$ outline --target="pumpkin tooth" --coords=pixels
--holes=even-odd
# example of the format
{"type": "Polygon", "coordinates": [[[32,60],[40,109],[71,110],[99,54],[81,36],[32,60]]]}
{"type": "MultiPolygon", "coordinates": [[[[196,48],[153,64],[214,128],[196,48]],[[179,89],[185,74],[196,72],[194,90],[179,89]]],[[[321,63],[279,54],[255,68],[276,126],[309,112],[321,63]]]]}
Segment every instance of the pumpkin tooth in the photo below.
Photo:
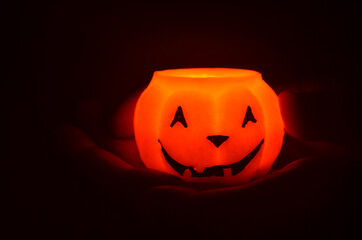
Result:
{"type": "Polygon", "coordinates": [[[205,169],[205,167],[194,167],[194,170],[199,173],[203,173],[205,169]]]}
{"type": "Polygon", "coordinates": [[[223,171],[225,177],[232,176],[232,172],[231,168],[224,168],[223,171]]]}
{"type": "Polygon", "coordinates": [[[186,169],[183,174],[182,176],[187,178],[191,177],[191,173],[190,169],[186,169]]]}

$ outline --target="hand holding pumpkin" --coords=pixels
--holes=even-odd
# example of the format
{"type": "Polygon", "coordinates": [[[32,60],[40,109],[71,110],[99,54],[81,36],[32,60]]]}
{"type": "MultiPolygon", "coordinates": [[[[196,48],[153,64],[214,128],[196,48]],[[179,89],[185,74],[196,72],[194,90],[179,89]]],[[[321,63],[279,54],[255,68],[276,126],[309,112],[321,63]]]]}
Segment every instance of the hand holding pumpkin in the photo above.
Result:
{"type": "MultiPolygon", "coordinates": [[[[341,171],[347,176],[355,176],[353,169],[358,167],[359,162],[355,158],[342,156],[316,157],[300,157],[328,151],[336,153],[336,145],[323,143],[306,143],[294,138],[287,137],[284,142],[287,147],[275,164],[281,170],[275,170],[265,177],[247,184],[233,187],[188,183],[175,176],[144,168],[139,158],[133,135],[133,114],[136,101],[139,96],[135,96],[121,106],[111,120],[112,124],[111,135],[107,134],[107,130],[100,127],[103,123],[101,111],[94,113],[97,104],[88,102],[79,108],[78,121],[83,131],[73,126],[63,126],[58,129],[58,139],[65,152],[76,160],[93,175],[96,174],[96,181],[101,182],[116,201],[128,199],[127,203],[139,213],[144,224],[153,229],[162,226],[166,226],[169,232],[177,231],[180,226],[186,229],[199,230],[200,234],[207,230],[209,234],[217,233],[230,234],[242,231],[244,236],[251,236],[261,228],[269,234],[273,231],[279,231],[281,226],[287,226],[292,231],[290,222],[291,218],[295,227],[304,223],[311,216],[321,216],[328,213],[330,208],[338,197],[339,190],[332,187],[340,180],[335,177],[341,171]]],[[[338,227],[338,223],[331,221],[325,225],[338,227]]],[[[339,153],[345,153],[345,147],[339,147],[339,153]]],[[[318,217],[310,221],[319,221],[318,217]]],[[[289,101],[287,97],[281,101],[289,101]]],[[[342,180],[348,182],[351,178],[342,180]]]]}

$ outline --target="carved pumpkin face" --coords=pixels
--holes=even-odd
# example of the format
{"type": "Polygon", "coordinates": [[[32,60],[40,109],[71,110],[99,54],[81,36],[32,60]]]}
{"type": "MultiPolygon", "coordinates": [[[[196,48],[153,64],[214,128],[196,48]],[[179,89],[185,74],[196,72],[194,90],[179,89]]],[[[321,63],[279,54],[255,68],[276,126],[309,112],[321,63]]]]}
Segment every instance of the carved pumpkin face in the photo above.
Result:
{"type": "Polygon", "coordinates": [[[207,68],[203,69],[185,69],[156,71],[150,84],[140,97],[136,107],[134,124],[135,128],[135,135],[141,158],[147,167],[177,175],[188,181],[232,183],[241,183],[266,174],[269,170],[280,151],[284,134],[284,128],[279,109],[278,99],[275,93],[262,79],[260,74],[251,70],[216,68],[207,68]]]}

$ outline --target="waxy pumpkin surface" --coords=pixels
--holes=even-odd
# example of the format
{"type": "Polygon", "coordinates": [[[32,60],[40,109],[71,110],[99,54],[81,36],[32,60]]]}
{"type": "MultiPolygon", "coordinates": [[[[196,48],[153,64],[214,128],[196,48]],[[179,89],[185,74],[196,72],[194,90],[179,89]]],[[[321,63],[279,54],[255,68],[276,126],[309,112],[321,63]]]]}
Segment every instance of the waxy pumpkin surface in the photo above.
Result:
{"type": "Polygon", "coordinates": [[[279,153],[283,142],[284,130],[277,97],[273,90],[263,81],[260,73],[251,70],[222,68],[196,68],[194,69],[180,69],[156,71],[149,85],[140,96],[136,106],[134,121],[135,137],[141,158],[146,167],[176,175],[187,181],[206,182],[216,182],[232,184],[239,184],[264,175],[268,172],[279,153]]]}

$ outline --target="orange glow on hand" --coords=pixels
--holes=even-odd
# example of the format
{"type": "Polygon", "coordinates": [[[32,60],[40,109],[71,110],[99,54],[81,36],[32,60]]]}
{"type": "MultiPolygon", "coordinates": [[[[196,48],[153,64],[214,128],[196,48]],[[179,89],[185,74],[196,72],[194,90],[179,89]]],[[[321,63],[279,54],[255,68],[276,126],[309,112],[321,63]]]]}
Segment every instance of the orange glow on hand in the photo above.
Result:
{"type": "Polygon", "coordinates": [[[270,87],[263,81],[260,73],[251,70],[224,68],[193,68],[158,71],[155,72],[149,85],[139,98],[136,107],[134,120],[135,136],[141,158],[146,167],[176,175],[187,181],[206,182],[216,182],[234,184],[242,183],[264,175],[268,172],[279,153],[282,145],[284,134],[284,126],[279,107],[278,97],[270,87]]]}

